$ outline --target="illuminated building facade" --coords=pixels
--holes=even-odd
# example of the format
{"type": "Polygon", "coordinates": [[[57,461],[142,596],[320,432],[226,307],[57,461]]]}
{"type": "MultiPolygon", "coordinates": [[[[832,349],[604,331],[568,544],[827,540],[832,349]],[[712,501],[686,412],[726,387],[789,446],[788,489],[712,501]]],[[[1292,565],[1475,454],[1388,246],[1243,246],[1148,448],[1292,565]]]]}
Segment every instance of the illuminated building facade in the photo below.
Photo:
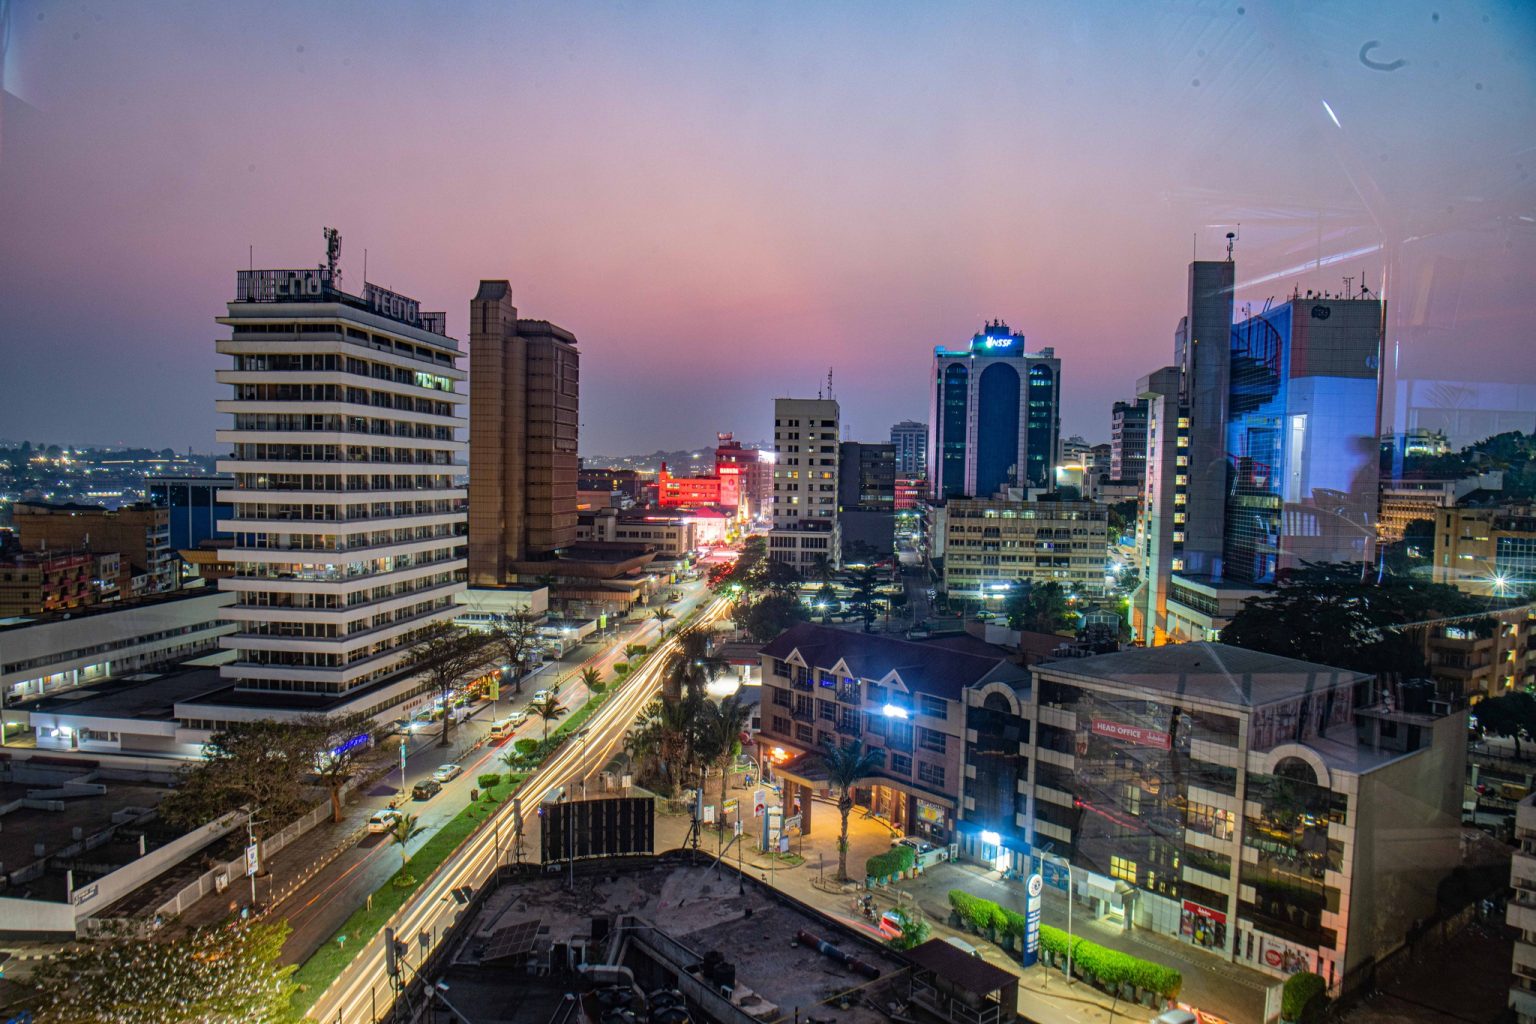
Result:
{"type": "Polygon", "coordinates": [[[1450,508],[1437,511],[1434,547],[1433,578],[1435,582],[1451,584],[1469,594],[1512,598],[1536,585],[1536,506],[1450,508]]]}
{"type": "Polygon", "coordinates": [[[943,588],[952,606],[998,611],[1014,581],[1053,582],[1076,595],[1097,596],[1104,591],[1108,544],[1107,506],[1090,501],[1024,501],[1015,488],[1013,494],[987,499],[949,499],[942,519],[945,536],[943,550],[943,588]]]}
{"type": "MultiPolygon", "coordinates": [[[[902,832],[921,835],[938,844],[951,843],[961,808],[966,736],[965,697],[966,689],[995,683],[1008,688],[1025,685],[1026,671],[997,654],[984,655],[802,622],[762,648],[763,683],[761,744],[767,749],[781,748],[787,759],[774,770],[796,788],[826,790],[825,775],[818,775],[818,750],[858,739],[882,758],[881,768],[855,789],[855,800],[902,832]]],[[[826,816],[835,830],[835,815],[826,816]]]]}
{"type": "Polygon", "coordinates": [[[722,478],[718,476],[696,477],[675,477],[669,471],[664,461],[660,466],[654,486],[658,505],[663,508],[687,508],[722,504],[722,478]]]}
{"type": "Polygon", "coordinates": [[[1071,862],[1070,884],[1082,913],[1181,938],[1196,948],[1282,977],[1299,970],[1317,971],[1335,992],[1364,978],[1375,958],[1396,948],[1419,920],[1434,913],[1436,885],[1457,866],[1466,736],[1466,712],[1431,699],[1431,688],[1378,692],[1371,676],[1211,643],[1196,642],[1037,663],[1029,688],[980,688],[969,697],[978,739],[966,750],[976,790],[960,828],[963,854],[998,868],[1041,871],[1047,883],[1066,890],[1070,880],[1057,857],[1071,862]],[[988,765],[1012,769],[1013,778],[983,782],[988,765]]]}
{"type": "Polygon", "coordinates": [[[218,527],[234,534],[234,546],[223,554],[234,572],[217,583],[236,597],[222,614],[239,625],[222,643],[235,657],[219,671],[234,693],[214,696],[197,717],[224,721],[308,710],[385,710],[423,688],[401,669],[422,630],[453,617],[455,595],[465,587],[464,443],[454,433],[464,427],[457,342],[444,334],[444,314],[421,312],[416,301],[365,282],[362,296],[341,292],[333,269],[239,271],[236,296],[219,322],[229,333],[216,347],[232,363],[217,376],[233,393],[217,405],[234,420],[216,436],[233,451],[217,468],[234,479],[217,497],[233,506],[232,518],[218,527]]]}
{"type": "Polygon", "coordinates": [[[890,442],[895,448],[895,471],[897,476],[909,478],[923,477],[927,470],[928,424],[905,420],[892,425],[890,432],[890,442]]]}
{"type": "Polygon", "coordinates": [[[1025,351],[1025,336],[1012,332],[1002,321],[992,321],[960,351],[935,346],[931,378],[931,441],[928,453],[928,475],[932,498],[988,496],[1007,486],[1053,488],[1059,441],[1060,361],[1049,347],[1036,354],[1025,351]]]}
{"type": "Polygon", "coordinates": [[[770,556],[792,566],[803,573],[813,571],[822,559],[835,568],[841,565],[841,533],[838,519],[840,406],[834,398],[805,399],[781,398],[775,400],[775,448],[772,528],[768,540],[770,556]]]}

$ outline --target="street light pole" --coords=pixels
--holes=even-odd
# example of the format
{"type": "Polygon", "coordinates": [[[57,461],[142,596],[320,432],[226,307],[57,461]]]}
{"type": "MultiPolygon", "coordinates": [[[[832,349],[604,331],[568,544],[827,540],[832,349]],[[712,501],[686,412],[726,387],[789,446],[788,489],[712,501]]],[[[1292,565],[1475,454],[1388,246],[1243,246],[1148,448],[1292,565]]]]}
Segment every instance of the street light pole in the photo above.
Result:
{"type": "Polygon", "coordinates": [[[1073,981],[1072,969],[1073,955],[1073,916],[1074,888],[1072,874],[1072,866],[1069,859],[1060,855],[1049,853],[1048,848],[1041,850],[1040,854],[1042,861],[1047,859],[1064,867],[1068,878],[1067,937],[1068,935],[1066,968],[1067,980],[1069,984],[1073,981]]]}

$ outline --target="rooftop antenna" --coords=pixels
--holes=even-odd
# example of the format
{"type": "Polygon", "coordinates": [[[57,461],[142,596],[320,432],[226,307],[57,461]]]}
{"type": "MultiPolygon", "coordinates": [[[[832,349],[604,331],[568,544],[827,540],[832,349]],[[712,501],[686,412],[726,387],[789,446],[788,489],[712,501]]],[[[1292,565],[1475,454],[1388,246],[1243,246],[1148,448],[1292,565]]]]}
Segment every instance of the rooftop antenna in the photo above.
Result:
{"type": "Polygon", "coordinates": [[[833,398],[833,368],[829,366],[826,383],[826,388],[827,398],[829,399],[833,398]]]}
{"type": "Polygon", "coordinates": [[[1342,276],[1345,287],[1343,297],[1347,299],[1354,297],[1353,290],[1353,276],[1342,276]]]}
{"type": "Polygon", "coordinates": [[[1360,294],[1361,298],[1369,298],[1370,292],[1367,286],[1365,272],[1361,271],[1361,279],[1360,294]]]}
{"type": "Polygon", "coordinates": [[[1227,246],[1226,250],[1227,258],[1227,262],[1233,262],[1233,256],[1234,244],[1236,236],[1235,231],[1226,233],[1227,246]]]}
{"type": "Polygon", "coordinates": [[[341,236],[338,229],[323,227],[323,233],[327,246],[326,267],[331,277],[333,284],[342,278],[338,268],[341,245],[341,236]]]}
{"type": "Polygon", "coordinates": [[[248,266],[249,270],[254,271],[254,247],[253,244],[248,245],[248,266]]]}
{"type": "Polygon", "coordinates": [[[366,285],[367,277],[368,250],[365,246],[364,253],[364,270],[363,279],[366,285]]]}

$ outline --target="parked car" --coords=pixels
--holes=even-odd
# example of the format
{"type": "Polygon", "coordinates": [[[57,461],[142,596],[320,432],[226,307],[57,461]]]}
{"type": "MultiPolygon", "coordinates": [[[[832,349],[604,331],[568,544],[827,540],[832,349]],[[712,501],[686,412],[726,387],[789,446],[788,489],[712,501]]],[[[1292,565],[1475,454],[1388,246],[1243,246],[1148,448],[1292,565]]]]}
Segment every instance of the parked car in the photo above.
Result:
{"type": "Polygon", "coordinates": [[[416,800],[429,800],[442,790],[442,784],[434,779],[426,779],[416,784],[412,790],[412,797],[416,800]]]}
{"type": "Polygon", "coordinates": [[[1151,1020],[1150,1024],[1198,1024],[1199,1018],[1193,1013],[1180,1009],[1173,1009],[1163,1012],[1151,1020]]]}
{"type": "Polygon", "coordinates": [[[461,765],[454,763],[451,763],[442,765],[435,769],[432,775],[432,779],[440,784],[447,783],[460,775],[463,770],[461,765]]]}
{"type": "Polygon", "coordinates": [[[391,831],[395,826],[396,822],[404,815],[399,811],[391,808],[387,808],[377,812],[370,817],[367,826],[369,833],[383,833],[391,831]]]}

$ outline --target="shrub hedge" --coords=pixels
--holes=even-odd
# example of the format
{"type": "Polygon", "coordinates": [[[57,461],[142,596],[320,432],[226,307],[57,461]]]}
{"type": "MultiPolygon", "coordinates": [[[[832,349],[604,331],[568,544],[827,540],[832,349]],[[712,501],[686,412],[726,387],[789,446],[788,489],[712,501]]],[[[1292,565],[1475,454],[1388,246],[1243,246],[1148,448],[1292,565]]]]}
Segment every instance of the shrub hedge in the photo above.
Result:
{"type": "MultiPolygon", "coordinates": [[[[1099,983],[1109,988],[1128,983],[1167,999],[1176,998],[1183,984],[1180,971],[1107,948],[1080,938],[1073,938],[1070,942],[1074,966],[1098,979],[1099,983]]],[[[991,928],[1008,937],[1023,936],[1025,928],[1024,915],[991,901],[957,890],[950,890],[949,903],[963,921],[979,932],[991,928]]],[[[1066,931],[1042,924],[1040,931],[1041,950],[1063,957],[1067,954],[1069,942],[1066,931]]]]}
{"type": "Polygon", "coordinates": [[[1285,1021],[1302,1021],[1315,1000],[1324,1000],[1327,986],[1325,979],[1315,973],[1303,971],[1292,975],[1285,982],[1282,991],[1282,1001],[1281,1016],[1285,1021]]]}
{"type": "Polygon", "coordinates": [[[502,781],[502,777],[500,773],[485,773],[477,776],[477,787],[483,790],[488,789],[497,785],[502,781]]]}
{"type": "Polygon", "coordinates": [[[912,868],[915,863],[915,851],[910,847],[902,845],[893,847],[888,851],[868,858],[865,871],[866,877],[879,878],[902,874],[912,868]]]}

